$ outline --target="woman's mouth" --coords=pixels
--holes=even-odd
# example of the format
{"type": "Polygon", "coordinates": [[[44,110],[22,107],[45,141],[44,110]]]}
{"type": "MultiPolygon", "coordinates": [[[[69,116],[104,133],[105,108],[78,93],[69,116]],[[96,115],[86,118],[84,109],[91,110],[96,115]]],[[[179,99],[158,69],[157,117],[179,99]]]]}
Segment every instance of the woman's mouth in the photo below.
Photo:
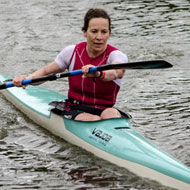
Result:
{"type": "Polygon", "coordinates": [[[94,43],[94,45],[98,47],[102,46],[102,43],[94,43]]]}

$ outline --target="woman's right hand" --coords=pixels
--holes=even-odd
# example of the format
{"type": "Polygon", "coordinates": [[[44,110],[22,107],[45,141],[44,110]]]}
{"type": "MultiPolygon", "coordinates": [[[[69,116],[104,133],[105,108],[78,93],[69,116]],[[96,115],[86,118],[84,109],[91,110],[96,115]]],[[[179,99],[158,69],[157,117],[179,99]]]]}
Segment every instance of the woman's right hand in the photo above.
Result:
{"type": "Polygon", "coordinates": [[[27,79],[27,77],[20,75],[22,76],[18,76],[13,79],[13,82],[14,86],[19,87],[21,87],[25,89],[27,85],[22,85],[22,81],[26,79],[27,79]]]}

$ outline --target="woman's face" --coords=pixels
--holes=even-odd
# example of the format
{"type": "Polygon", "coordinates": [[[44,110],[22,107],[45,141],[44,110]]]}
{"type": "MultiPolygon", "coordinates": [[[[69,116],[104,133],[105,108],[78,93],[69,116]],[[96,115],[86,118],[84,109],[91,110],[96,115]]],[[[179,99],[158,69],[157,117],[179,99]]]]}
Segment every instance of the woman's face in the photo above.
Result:
{"type": "Polygon", "coordinates": [[[100,55],[106,50],[107,46],[107,41],[110,36],[109,26],[109,22],[108,19],[102,18],[94,18],[89,21],[89,22],[87,31],[84,31],[84,35],[87,39],[87,51],[90,57],[96,57],[100,55]]]}

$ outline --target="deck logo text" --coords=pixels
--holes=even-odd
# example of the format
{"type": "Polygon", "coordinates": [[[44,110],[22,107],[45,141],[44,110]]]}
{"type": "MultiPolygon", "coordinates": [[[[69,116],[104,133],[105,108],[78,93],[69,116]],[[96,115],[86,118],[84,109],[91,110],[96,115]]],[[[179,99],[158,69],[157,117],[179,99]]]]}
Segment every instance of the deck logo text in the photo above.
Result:
{"type": "Polygon", "coordinates": [[[92,131],[92,135],[93,135],[105,141],[105,142],[109,142],[111,140],[112,136],[106,133],[101,130],[94,128],[93,133],[92,131]]]}

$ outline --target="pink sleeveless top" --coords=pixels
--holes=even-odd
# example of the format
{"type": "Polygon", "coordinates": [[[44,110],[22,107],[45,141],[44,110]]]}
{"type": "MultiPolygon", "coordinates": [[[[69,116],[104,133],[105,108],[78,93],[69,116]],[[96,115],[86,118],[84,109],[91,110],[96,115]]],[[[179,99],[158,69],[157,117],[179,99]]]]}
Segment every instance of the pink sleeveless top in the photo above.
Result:
{"type": "MultiPolygon", "coordinates": [[[[79,75],[75,76],[69,77],[69,86],[68,97],[77,100],[81,102],[85,105],[93,107],[102,108],[111,107],[115,104],[117,95],[120,88],[114,81],[110,81],[108,82],[103,81],[99,78],[95,78],[96,82],[93,81],[93,78],[89,77],[90,78],[82,78],[82,75],[79,75]]],[[[91,64],[95,66],[98,66],[106,64],[107,62],[108,57],[111,52],[116,50],[118,49],[110,45],[107,45],[107,48],[103,54],[95,58],[90,58],[86,50],[86,42],[82,42],[82,43],[77,44],[73,52],[70,62],[71,63],[74,56],[75,56],[75,61],[74,65],[73,70],[81,69],[83,65],[91,64]]]]}

